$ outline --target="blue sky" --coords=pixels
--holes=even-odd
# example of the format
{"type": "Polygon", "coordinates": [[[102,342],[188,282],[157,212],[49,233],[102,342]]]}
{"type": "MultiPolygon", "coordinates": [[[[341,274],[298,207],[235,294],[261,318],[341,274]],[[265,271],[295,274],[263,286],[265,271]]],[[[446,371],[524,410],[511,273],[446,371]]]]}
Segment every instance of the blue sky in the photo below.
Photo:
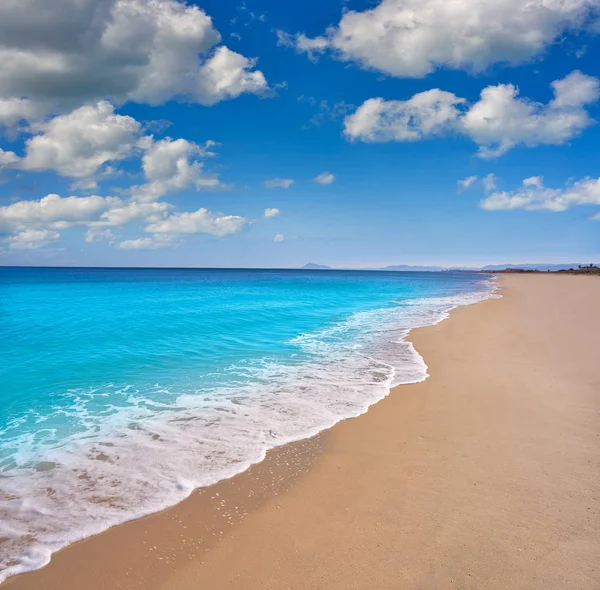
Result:
{"type": "Polygon", "coordinates": [[[297,267],[309,262],[355,267],[395,264],[475,265],[496,263],[600,261],[600,131],[599,0],[575,0],[565,4],[534,0],[526,11],[520,1],[461,0],[450,7],[442,0],[327,1],[295,3],[249,0],[245,3],[112,0],[57,1],[48,15],[41,0],[0,6],[0,264],[258,267],[297,267]]]}

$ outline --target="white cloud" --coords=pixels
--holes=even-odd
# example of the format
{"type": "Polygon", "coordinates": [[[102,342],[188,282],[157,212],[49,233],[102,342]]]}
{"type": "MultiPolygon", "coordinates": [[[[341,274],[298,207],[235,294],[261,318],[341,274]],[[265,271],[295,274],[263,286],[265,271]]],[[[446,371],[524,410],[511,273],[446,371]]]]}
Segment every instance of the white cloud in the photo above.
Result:
{"type": "Polygon", "coordinates": [[[92,228],[87,231],[85,235],[85,243],[92,243],[104,241],[110,241],[115,240],[117,236],[110,229],[106,229],[92,228]]]}
{"type": "MultiPolygon", "coordinates": [[[[87,197],[63,197],[53,194],[38,200],[20,201],[0,208],[0,235],[10,242],[12,248],[33,248],[59,238],[58,231],[78,226],[86,227],[85,242],[90,243],[106,240],[112,243],[117,237],[110,229],[134,223],[144,224],[144,231],[155,234],[152,239],[145,237],[138,240],[126,240],[118,247],[126,249],[151,249],[163,247],[172,243],[176,235],[206,233],[218,236],[224,236],[240,231],[252,222],[244,217],[211,212],[203,208],[193,212],[170,213],[173,207],[170,203],[158,200],[150,201],[126,200],[116,197],[91,196],[87,197]]],[[[266,209],[264,217],[273,217],[279,214],[278,209],[266,209]]]]}
{"type": "MultiPolygon", "coordinates": [[[[529,177],[523,180],[522,183],[525,186],[530,187],[528,186],[539,188],[539,189],[543,188],[543,177],[541,176],[536,176],[532,177],[529,177]]],[[[496,184],[494,182],[493,188],[496,188],[496,184]]]]}
{"type": "Polygon", "coordinates": [[[490,210],[503,210],[522,209],[532,211],[538,210],[553,211],[564,211],[576,205],[600,205],[600,178],[587,178],[567,185],[563,188],[556,189],[546,188],[543,183],[543,178],[538,176],[525,179],[517,190],[511,191],[494,192],[482,200],[480,204],[483,209],[490,210]]]}
{"type": "Polygon", "coordinates": [[[50,194],[39,200],[32,200],[20,201],[0,208],[0,229],[7,228],[14,230],[24,230],[33,228],[46,229],[61,229],[75,225],[88,223],[112,207],[119,206],[121,202],[118,198],[94,196],[84,197],[61,197],[55,194],[50,194]]]}
{"type": "Polygon", "coordinates": [[[593,103],[598,100],[600,93],[599,79],[588,76],[577,70],[575,70],[563,79],[552,82],[555,98],[550,104],[554,108],[559,109],[563,108],[578,107],[593,103]]]}
{"type": "Polygon", "coordinates": [[[281,243],[285,241],[285,235],[283,234],[278,234],[274,236],[273,241],[275,243],[281,243]]]}
{"type": "Polygon", "coordinates": [[[264,92],[268,87],[266,80],[262,72],[250,70],[256,65],[256,60],[252,60],[230,50],[226,47],[222,46],[217,49],[212,57],[201,67],[198,77],[198,83],[194,93],[197,101],[205,105],[213,105],[220,101],[237,97],[243,93],[253,93],[258,94],[264,92]]]}
{"type": "Polygon", "coordinates": [[[29,120],[37,118],[41,116],[44,112],[33,101],[23,98],[6,98],[4,99],[0,97],[0,126],[12,127],[23,120],[29,120]]]}
{"type": "Polygon", "coordinates": [[[118,248],[126,250],[151,250],[164,248],[172,246],[172,240],[166,236],[156,236],[152,238],[148,237],[126,240],[119,243],[118,248]]]}
{"type": "Polygon", "coordinates": [[[512,85],[489,86],[482,91],[480,99],[470,107],[465,100],[450,93],[435,89],[420,93],[405,101],[386,101],[380,98],[370,99],[345,119],[344,130],[347,139],[367,142],[414,141],[450,133],[455,133],[467,136],[479,145],[479,155],[485,158],[498,157],[519,144],[529,147],[545,144],[560,145],[580,134],[582,130],[593,123],[584,107],[600,97],[599,80],[576,71],[553,83],[554,99],[545,105],[518,96],[518,89],[512,85]]]}
{"type": "Polygon", "coordinates": [[[279,209],[275,208],[266,208],[264,212],[264,217],[267,218],[276,217],[276,216],[280,215],[281,211],[279,209]]]}
{"type": "Polygon", "coordinates": [[[270,189],[277,188],[282,188],[287,189],[291,187],[294,183],[294,179],[274,178],[273,179],[269,179],[264,182],[265,187],[270,189]]]}
{"type": "Polygon", "coordinates": [[[192,158],[199,157],[209,157],[215,155],[208,149],[214,146],[215,142],[207,142],[204,146],[182,139],[166,138],[155,142],[151,140],[142,159],[142,167],[148,182],[144,185],[134,187],[132,191],[135,198],[145,201],[154,200],[174,190],[181,190],[192,187],[198,190],[205,188],[217,188],[222,186],[217,177],[204,172],[204,164],[192,158]]]}
{"type": "Polygon", "coordinates": [[[505,0],[498,2],[487,0],[384,0],[374,8],[362,11],[346,10],[338,25],[328,28],[324,35],[311,39],[301,33],[293,36],[278,31],[279,44],[290,45],[312,57],[329,50],[340,60],[354,62],[364,68],[374,69],[396,77],[422,77],[441,67],[479,72],[496,63],[516,64],[528,61],[540,54],[566,31],[588,27],[598,12],[598,0],[572,0],[566,1],[544,0],[505,0]]]}
{"type": "MultiPolygon", "coordinates": [[[[134,199],[125,200],[115,197],[90,196],[86,197],[62,197],[53,193],[39,200],[21,201],[0,208],[0,235],[5,235],[16,244],[14,248],[35,247],[20,245],[37,242],[48,242],[58,231],[77,226],[88,227],[84,240],[89,243],[117,239],[111,229],[135,222],[145,224],[145,231],[155,234],[153,239],[156,245],[147,247],[162,247],[163,243],[172,241],[175,235],[206,233],[218,236],[223,236],[238,232],[251,223],[245,217],[210,212],[203,208],[193,212],[169,213],[174,206],[164,201],[138,201],[134,199]],[[27,233],[34,230],[48,233],[27,233]],[[35,240],[30,236],[39,236],[35,240]]],[[[145,237],[142,241],[126,241],[124,248],[129,249],[149,244],[145,237]]],[[[278,209],[267,209],[264,216],[273,217],[280,213],[278,209]]]]}
{"type": "Polygon", "coordinates": [[[113,105],[104,100],[94,105],[81,107],[68,114],[55,117],[47,122],[36,124],[32,129],[39,133],[26,141],[26,154],[19,166],[25,170],[36,171],[52,169],[64,176],[82,179],[92,177],[104,164],[124,159],[132,153],[139,139],[142,129],[141,124],[131,117],[115,114],[113,105]]]}
{"type": "MultiPolygon", "coordinates": [[[[97,195],[86,197],[62,197],[52,193],[38,200],[20,201],[0,208],[0,234],[18,234],[32,230],[49,231],[63,230],[76,226],[84,226],[90,228],[85,236],[85,241],[89,243],[104,239],[108,240],[116,238],[109,228],[125,225],[132,222],[155,223],[166,217],[171,205],[165,202],[155,202],[139,203],[135,201],[124,201],[117,197],[102,197],[97,195]]],[[[25,234],[26,244],[29,234],[25,234]]]]}
{"type": "Polygon", "coordinates": [[[482,182],[484,189],[485,193],[489,193],[497,188],[497,178],[492,172],[483,178],[482,182]]]}
{"type": "Polygon", "coordinates": [[[254,61],[216,44],[222,39],[209,16],[199,7],[175,0],[52,0],[21,0],[0,3],[0,99],[30,99],[30,103],[12,103],[0,108],[0,121],[13,123],[22,118],[29,118],[42,108],[49,112],[77,107],[87,102],[107,99],[120,103],[130,100],[151,104],[161,104],[170,99],[177,98],[209,105],[245,92],[258,93],[268,88],[261,71],[253,71],[254,61]]]}
{"type": "Polygon", "coordinates": [[[518,96],[518,89],[511,84],[486,87],[482,92],[480,100],[468,110],[461,121],[462,131],[480,146],[480,156],[485,157],[494,157],[502,154],[519,144],[530,147],[543,144],[559,145],[576,136],[593,122],[584,107],[588,103],[597,101],[599,96],[597,79],[575,71],[565,78],[553,83],[555,98],[546,106],[518,96]]]}
{"type": "Polygon", "coordinates": [[[466,101],[450,93],[435,88],[415,95],[407,101],[386,101],[381,98],[368,99],[352,114],[346,117],[344,123],[344,132],[347,138],[364,142],[415,141],[448,132],[456,123],[462,114],[456,107],[466,101]]]}
{"type": "Polygon", "coordinates": [[[241,230],[249,224],[249,220],[240,216],[226,215],[211,212],[204,208],[202,208],[197,211],[191,212],[174,213],[163,220],[147,226],[146,231],[157,234],[168,234],[173,235],[206,233],[218,236],[223,236],[235,233],[241,230]]]}
{"type": "Polygon", "coordinates": [[[36,249],[41,248],[60,238],[60,234],[58,232],[50,230],[43,230],[29,229],[21,232],[12,237],[8,238],[9,248],[13,249],[22,250],[36,249]]]}
{"type": "Polygon", "coordinates": [[[0,170],[7,167],[14,167],[18,163],[20,159],[14,152],[10,151],[5,151],[0,147],[0,170]]]}
{"type": "Polygon", "coordinates": [[[125,202],[121,201],[115,204],[101,215],[98,221],[91,222],[91,225],[98,226],[121,226],[136,221],[144,221],[150,223],[154,223],[160,221],[166,214],[172,205],[163,201],[149,202],[139,202],[135,201],[125,202]]]}
{"type": "Polygon", "coordinates": [[[478,180],[478,176],[470,176],[462,180],[457,181],[458,193],[463,192],[468,189],[478,180]]]}
{"type": "Polygon", "coordinates": [[[313,180],[319,184],[323,185],[327,185],[332,184],[335,180],[335,175],[331,173],[327,172],[323,172],[313,179],[313,180]]]}
{"type": "Polygon", "coordinates": [[[143,126],[132,117],[115,114],[113,105],[105,100],[96,104],[82,107],[64,115],[57,116],[45,122],[32,124],[30,130],[37,134],[26,141],[26,154],[22,159],[12,152],[5,152],[0,149],[0,168],[18,168],[29,171],[55,170],[60,175],[77,179],[70,187],[75,190],[94,190],[99,179],[117,175],[122,172],[110,164],[131,157],[142,157],[142,169],[147,180],[146,184],[132,187],[131,192],[138,201],[155,200],[171,192],[188,188],[201,189],[223,187],[216,175],[205,172],[202,160],[216,155],[211,149],[218,145],[215,141],[207,141],[202,145],[183,139],[165,138],[157,141],[150,135],[142,136],[143,126]]]}

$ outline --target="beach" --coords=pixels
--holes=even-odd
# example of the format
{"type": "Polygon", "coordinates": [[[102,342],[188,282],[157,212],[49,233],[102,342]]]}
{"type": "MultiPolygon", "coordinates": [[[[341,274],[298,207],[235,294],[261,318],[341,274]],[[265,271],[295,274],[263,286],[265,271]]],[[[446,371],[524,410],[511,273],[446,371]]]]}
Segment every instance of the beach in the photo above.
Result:
{"type": "Polygon", "coordinates": [[[399,386],[362,416],[342,422],[316,437],[269,451],[267,459],[238,476],[196,492],[172,509],[115,527],[56,553],[46,568],[9,579],[0,588],[26,590],[125,589],[190,590],[200,588],[360,588],[413,589],[472,588],[591,589],[600,587],[600,378],[598,363],[600,347],[600,282],[594,277],[535,275],[503,275],[499,280],[502,297],[455,309],[445,322],[412,331],[409,338],[428,365],[430,377],[422,383],[399,386]]]}

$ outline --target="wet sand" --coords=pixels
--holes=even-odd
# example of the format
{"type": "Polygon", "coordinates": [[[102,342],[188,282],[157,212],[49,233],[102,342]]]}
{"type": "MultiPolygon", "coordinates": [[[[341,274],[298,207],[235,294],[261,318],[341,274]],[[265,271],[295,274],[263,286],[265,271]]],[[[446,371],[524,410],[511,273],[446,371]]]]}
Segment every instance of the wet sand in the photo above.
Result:
{"type": "Polygon", "coordinates": [[[56,553],[47,568],[7,580],[1,590],[150,589],[154,590],[330,588],[357,589],[600,589],[600,280],[594,277],[543,275],[505,275],[501,279],[503,297],[452,311],[451,318],[435,326],[414,331],[410,338],[429,366],[430,378],[421,384],[401,386],[361,417],[343,422],[317,437],[272,451],[264,462],[234,478],[198,492],[171,510],[120,526],[56,553]]]}

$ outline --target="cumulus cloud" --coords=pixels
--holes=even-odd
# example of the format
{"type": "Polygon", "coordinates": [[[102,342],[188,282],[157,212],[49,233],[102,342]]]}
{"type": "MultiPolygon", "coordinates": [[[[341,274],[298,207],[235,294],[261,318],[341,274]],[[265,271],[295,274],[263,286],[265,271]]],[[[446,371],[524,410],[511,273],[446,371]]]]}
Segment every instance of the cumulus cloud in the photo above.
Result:
{"type": "Polygon", "coordinates": [[[577,70],[562,79],[552,82],[555,98],[550,104],[553,108],[559,109],[561,108],[580,107],[597,101],[600,94],[599,79],[588,76],[577,70]]]}
{"type": "Polygon", "coordinates": [[[494,192],[482,200],[480,205],[483,209],[492,211],[497,210],[505,210],[522,209],[530,211],[541,210],[559,212],[578,205],[600,205],[600,178],[587,178],[568,184],[564,188],[552,189],[544,186],[543,177],[538,176],[525,179],[516,191],[508,191],[494,192]]]}
{"type": "Polygon", "coordinates": [[[477,102],[469,106],[466,100],[451,93],[435,89],[420,93],[405,101],[390,100],[386,101],[380,98],[369,99],[344,121],[344,134],[349,140],[366,142],[415,141],[451,133],[461,134],[471,139],[479,145],[479,155],[484,158],[498,157],[519,144],[530,147],[545,144],[560,145],[580,134],[582,130],[593,123],[584,106],[597,101],[600,97],[600,86],[597,78],[574,71],[563,79],[553,82],[554,99],[545,105],[520,97],[517,87],[509,84],[502,84],[485,88],[477,102]]]}
{"type": "Polygon", "coordinates": [[[301,33],[294,35],[278,32],[278,44],[296,47],[297,52],[305,52],[312,58],[328,51],[340,60],[353,62],[364,68],[377,70],[396,77],[422,77],[441,67],[479,72],[496,63],[518,64],[528,61],[541,53],[566,31],[589,27],[598,15],[598,0],[576,0],[562,1],[540,0],[505,0],[498,2],[483,0],[384,0],[374,8],[362,11],[349,10],[344,12],[338,25],[328,28],[324,35],[312,39],[301,33]]]}
{"type": "Polygon", "coordinates": [[[331,173],[327,172],[323,172],[313,179],[316,183],[323,185],[327,185],[332,184],[335,180],[335,175],[331,173]]]}
{"type": "Polygon", "coordinates": [[[38,200],[31,200],[19,201],[6,206],[0,207],[0,230],[9,231],[33,229],[60,229],[88,223],[112,207],[119,206],[121,202],[119,198],[111,197],[92,196],[86,197],[62,197],[56,194],[50,194],[38,200]]]}
{"type": "Polygon", "coordinates": [[[43,230],[29,229],[18,233],[14,236],[8,238],[9,248],[19,250],[28,250],[41,248],[60,238],[60,234],[58,232],[50,230],[43,230]]]}
{"type": "Polygon", "coordinates": [[[106,101],[102,101],[94,105],[84,106],[68,114],[55,117],[46,122],[36,124],[32,129],[38,133],[26,141],[26,155],[19,164],[22,169],[31,171],[54,170],[60,175],[80,179],[92,177],[105,164],[123,159],[131,155],[139,139],[142,129],[141,124],[131,117],[115,114],[113,105],[106,101]]]}
{"type": "MultiPolygon", "coordinates": [[[[14,249],[20,249],[40,247],[60,237],[58,231],[77,226],[88,227],[84,241],[91,243],[104,240],[113,241],[117,238],[110,229],[136,222],[144,224],[147,232],[154,234],[152,238],[147,237],[121,242],[118,248],[129,249],[151,249],[165,247],[178,235],[206,233],[217,236],[224,236],[240,231],[251,223],[244,217],[211,212],[204,208],[191,212],[171,213],[172,205],[163,201],[140,202],[133,200],[125,201],[117,197],[61,197],[57,195],[48,195],[40,200],[20,201],[0,208],[0,235],[4,235],[14,249]]],[[[280,212],[276,209],[266,209],[265,216],[275,216],[280,212]]]]}
{"type": "Polygon", "coordinates": [[[250,71],[256,64],[256,60],[252,60],[230,50],[226,47],[222,46],[216,49],[214,54],[200,69],[198,77],[198,83],[194,93],[197,101],[205,105],[212,105],[223,100],[234,98],[244,93],[253,93],[257,94],[265,91],[268,87],[266,80],[262,72],[258,71],[250,71]]]}
{"type": "Polygon", "coordinates": [[[0,126],[8,127],[12,127],[23,120],[29,120],[39,118],[43,113],[43,109],[31,100],[24,98],[0,98],[0,126]]]}
{"type": "Polygon", "coordinates": [[[276,216],[280,215],[281,211],[279,209],[275,208],[266,208],[264,212],[264,217],[267,218],[276,217],[276,216]]]}
{"type": "Polygon", "coordinates": [[[172,239],[167,236],[156,236],[154,237],[148,237],[126,240],[119,243],[118,248],[126,250],[152,250],[170,247],[172,244],[172,239]]]}
{"type": "Polygon", "coordinates": [[[35,134],[25,142],[25,155],[21,158],[16,153],[0,151],[0,168],[16,168],[28,171],[54,170],[60,175],[76,179],[72,186],[72,190],[92,190],[97,188],[97,182],[101,179],[119,174],[118,162],[130,157],[141,158],[141,167],[147,182],[131,189],[137,200],[155,200],[171,192],[189,188],[196,189],[223,187],[216,175],[205,172],[203,160],[217,155],[211,149],[218,145],[213,141],[208,141],[201,145],[184,139],[164,138],[156,141],[152,135],[143,135],[143,125],[131,117],[116,114],[113,105],[105,100],[95,104],[81,107],[67,114],[56,116],[46,121],[32,124],[28,130],[35,134]]]}
{"type": "Polygon", "coordinates": [[[193,212],[187,212],[175,213],[160,221],[147,226],[146,231],[157,234],[181,235],[184,234],[196,234],[205,233],[217,236],[223,236],[235,233],[241,230],[249,224],[249,220],[241,216],[225,215],[208,211],[205,207],[193,212]]]}
{"type": "Polygon", "coordinates": [[[117,197],[102,197],[97,195],[85,197],[62,197],[52,193],[38,200],[20,201],[0,208],[0,234],[16,236],[18,247],[25,248],[21,244],[48,241],[50,235],[57,234],[57,230],[63,230],[77,226],[89,227],[84,240],[89,243],[105,240],[112,240],[116,237],[109,228],[121,226],[134,222],[155,223],[166,217],[172,206],[164,201],[141,203],[133,201],[124,201],[117,197]],[[29,236],[43,236],[47,238],[33,241],[29,236]],[[33,230],[41,232],[53,232],[32,234],[33,230]]]}
{"type": "Polygon", "coordinates": [[[578,135],[582,130],[591,125],[592,121],[584,107],[589,104],[597,101],[600,95],[598,79],[575,71],[563,79],[552,83],[555,97],[547,106],[518,96],[518,89],[510,84],[486,87],[482,92],[480,100],[467,111],[461,121],[462,131],[480,146],[480,156],[485,157],[493,157],[501,155],[515,146],[520,144],[530,147],[542,144],[550,144],[559,145],[578,135]]]}
{"type": "Polygon", "coordinates": [[[221,37],[207,14],[199,7],[176,0],[56,0],[49,4],[46,0],[10,0],[0,4],[0,122],[9,123],[39,115],[40,109],[48,112],[72,108],[105,98],[118,103],[133,101],[157,105],[174,98],[208,105],[246,93],[261,93],[268,87],[262,72],[254,70],[255,62],[219,44],[221,37]]]}
{"type": "Polygon", "coordinates": [[[285,241],[285,235],[283,234],[278,234],[274,236],[273,241],[275,243],[281,243],[285,241]]]}
{"type": "Polygon", "coordinates": [[[346,117],[344,123],[344,132],[347,138],[365,142],[414,141],[446,133],[452,129],[461,116],[461,111],[456,107],[466,101],[450,93],[435,88],[415,95],[407,101],[386,101],[381,98],[368,99],[352,114],[346,117]]]}
{"type": "MultiPolygon", "coordinates": [[[[178,235],[206,233],[217,236],[225,236],[240,231],[251,223],[244,217],[211,212],[204,208],[191,212],[171,213],[172,205],[163,201],[140,202],[133,200],[125,201],[117,197],[61,197],[57,195],[48,195],[40,200],[20,201],[0,208],[0,235],[4,235],[13,248],[21,249],[39,247],[59,237],[58,231],[77,226],[88,227],[84,241],[91,243],[104,240],[113,241],[117,238],[110,229],[136,222],[144,224],[147,232],[154,234],[152,238],[147,237],[121,242],[118,248],[129,249],[151,249],[165,247],[178,235]]],[[[276,209],[267,209],[264,216],[275,216],[280,212],[276,209]]]]}
{"type": "MultiPolygon", "coordinates": [[[[107,119],[98,124],[100,128],[94,140],[94,131],[84,127],[78,135],[70,123],[80,120],[79,113],[74,118],[69,115],[56,117],[43,127],[41,144],[28,144],[26,159],[30,159],[25,167],[20,158],[13,153],[0,150],[0,165],[34,169],[33,158],[37,167],[50,166],[72,175],[90,173],[108,159],[113,159],[134,149],[143,154],[142,169],[147,183],[129,188],[130,198],[93,196],[80,197],[74,196],[67,197],[51,194],[37,200],[25,200],[0,207],[0,233],[16,239],[16,235],[29,230],[52,231],[63,230],[75,226],[89,227],[85,237],[87,243],[116,238],[109,229],[136,222],[146,224],[147,231],[164,236],[155,244],[172,241],[168,234],[205,233],[221,236],[239,231],[250,222],[244,218],[213,213],[204,209],[195,212],[172,213],[173,206],[161,198],[174,191],[191,188],[197,190],[224,186],[216,176],[205,172],[204,163],[199,159],[215,156],[212,150],[217,144],[211,140],[202,145],[185,140],[167,138],[157,141],[151,136],[138,138],[139,124],[132,119],[123,123],[120,116],[114,114],[110,103],[102,103],[96,106],[79,108],[95,120],[102,108],[107,119]],[[75,143],[79,142],[79,149],[63,146],[69,143],[71,134],[75,143]],[[112,130],[113,122],[118,129],[112,130]],[[127,131],[121,133],[123,125],[127,131]]],[[[145,237],[142,242],[126,243],[125,249],[149,244],[145,237]]],[[[19,241],[14,244],[32,243],[36,240],[19,241]]],[[[50,234],[45,237],[37,242],[48,242],[50,234]]],[[[272,217],[277,210],[268,210],[272,217]]]]}
{"type": "Polygon", "coordinates": [[[14,167],[18,163],[20,159],[14,152],[10,151],[5,151],[0,147],[0,169],[14,167]]]}
{"type": "Polygon", "coordinates": [[[462,180],[457,181],[458,192],[460,193],[465,191],[469,189],[478,179],[478,177],[476,176],[470,176],[462,180]]]}
{"type": "Polygon", "coordinates": [[[274,178],[273,179],[269,179],[264,182],[265,187],[270,189],[279,188],[289,189],[294,183],[294,179],[274,178]]]}
{"type": "Polygon", "coordinates": [[[113,204],[107,211],[103,212],[98,220],[90,223],[96,227],[109,226],[114,227],[124,225],[136,221],[142,221],[152,223],[157,222],[164,217],[172,206],[164,201],[148,202],[138,202],[134,200],[128,202],[120,201],[113,204]]]}
{"type": "Polygon", "coordinates": [[[142,168],[148,183],[132,188],[134,196],[139,200],[145,201],[154,200],[172,191],[194,188],[198,190],[222,186],[217,177],[204,171],[204,163],[196,159],[210,157],[215,154],[209,150],[216,144],[210,141],[203,146],[183,139],[176,139],[166,138],[158,141],[149,140],[146,151],[142,159],[142,168]]]}

